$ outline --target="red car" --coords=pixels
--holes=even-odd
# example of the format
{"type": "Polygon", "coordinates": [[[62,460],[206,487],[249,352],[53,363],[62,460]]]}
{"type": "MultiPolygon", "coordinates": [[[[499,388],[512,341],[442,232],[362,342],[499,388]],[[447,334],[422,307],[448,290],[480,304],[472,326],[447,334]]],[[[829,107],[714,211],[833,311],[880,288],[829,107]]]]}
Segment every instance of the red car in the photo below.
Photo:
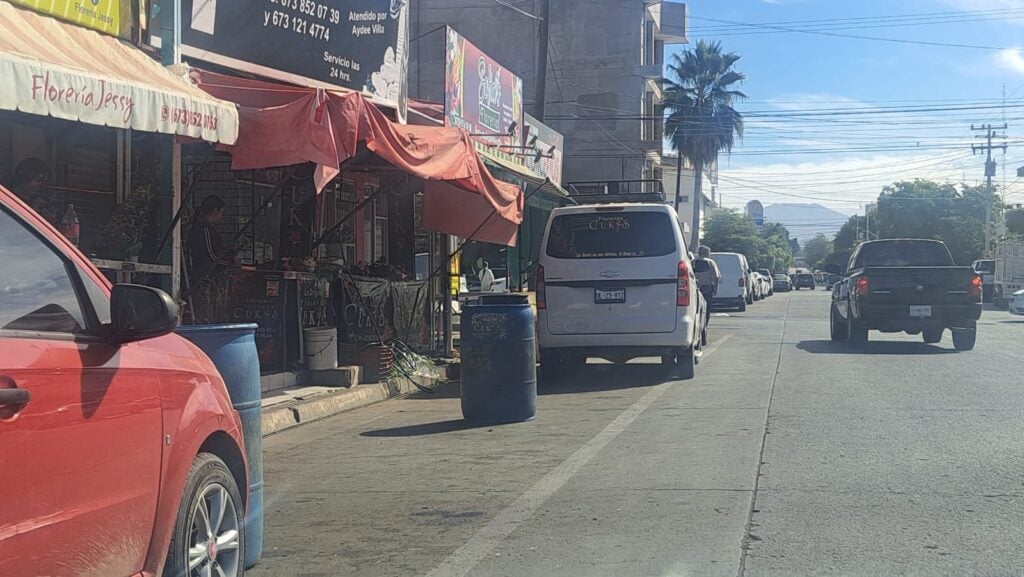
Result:
{"type": "Polygon", "coordinates": [[[188,341],[172,333],[177,323],[177,307],[165,292],[138,285],[111,285],[75,247],[17,197],[0,186],[0,518],[0,575],[6,577],[33,576],[242,575],[246,472],[241,426],[222,379],[209,358],[188,341]]]}

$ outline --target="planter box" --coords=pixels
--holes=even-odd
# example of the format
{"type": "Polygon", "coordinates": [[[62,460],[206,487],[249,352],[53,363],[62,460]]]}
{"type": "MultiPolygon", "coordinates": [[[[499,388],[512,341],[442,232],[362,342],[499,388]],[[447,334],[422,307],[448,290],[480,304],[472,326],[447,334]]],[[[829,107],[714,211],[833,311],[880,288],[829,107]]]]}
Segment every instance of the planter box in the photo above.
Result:
{"type": "Polygon", "coordinates": [[[348,365],[358,365],[360,369],[360,377],[359,381],[361,384],[381,382],[391,371],[393,360],[393,354],[389,348],[379,345],[358,345],[350,343],[338,343],[339,364],[348,365]]]}

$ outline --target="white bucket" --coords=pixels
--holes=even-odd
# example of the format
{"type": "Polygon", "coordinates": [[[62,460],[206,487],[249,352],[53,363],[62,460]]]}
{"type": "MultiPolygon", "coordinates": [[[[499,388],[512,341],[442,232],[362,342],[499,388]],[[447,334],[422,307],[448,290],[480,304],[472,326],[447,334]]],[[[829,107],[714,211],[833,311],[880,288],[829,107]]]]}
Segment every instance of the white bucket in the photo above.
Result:
{"type": "Polygon", "coordinates": [[[338,355],[337,342],[337,331],[335,327],[322,327],[320,328],[308,328],[303,330],[304,341],[303,343],[307,370],[325,370],[337,368],[338,355]]]}

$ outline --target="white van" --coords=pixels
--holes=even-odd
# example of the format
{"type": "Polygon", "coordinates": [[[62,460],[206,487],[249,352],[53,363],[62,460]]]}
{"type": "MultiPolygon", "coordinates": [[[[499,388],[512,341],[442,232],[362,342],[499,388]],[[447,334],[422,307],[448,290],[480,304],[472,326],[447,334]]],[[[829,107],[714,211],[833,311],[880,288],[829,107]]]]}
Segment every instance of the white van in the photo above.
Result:
{"type": "Polygon", "coordinates": [[[542,374],[545,379],[556,379],[583,365],[589,356],[620,363],[641,356],[660,356],[664,367],[677,367],[682,378],[692,378],[704,331],[704,300],[699,291],[675,211],[665,204],[644,202],[573,206],[554,209],[546,227],[537,274],[538,341],[542,374]]]}
{"type": "Polygon", "coordinates": [[[739,253],[721,253],[712,253],[711,257],[718,266],[721,276],[717,292],[711,302],[713,308],[734,308],[742,312],[746,310],[746,306],[751,300],[752,294],[750,284],[750,269],[746,257],[739,253]]]}

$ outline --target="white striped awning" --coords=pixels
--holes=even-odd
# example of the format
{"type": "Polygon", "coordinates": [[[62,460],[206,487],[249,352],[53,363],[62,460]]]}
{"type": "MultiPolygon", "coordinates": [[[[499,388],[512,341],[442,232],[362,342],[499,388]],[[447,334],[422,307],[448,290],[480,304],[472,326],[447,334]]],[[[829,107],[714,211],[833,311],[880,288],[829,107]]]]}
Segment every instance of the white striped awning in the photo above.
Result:
{"type": "Polygon", "coordinates": [[[6,2],[0,2],[0,108],[111,127],[183,136],[229,145],[234,144],[238,134],[238,114],[234,104],[214,98],[192,85],[184,67],[174,70],[164,67],[136,47],[119,39],[14,6],[6,2]]]}

